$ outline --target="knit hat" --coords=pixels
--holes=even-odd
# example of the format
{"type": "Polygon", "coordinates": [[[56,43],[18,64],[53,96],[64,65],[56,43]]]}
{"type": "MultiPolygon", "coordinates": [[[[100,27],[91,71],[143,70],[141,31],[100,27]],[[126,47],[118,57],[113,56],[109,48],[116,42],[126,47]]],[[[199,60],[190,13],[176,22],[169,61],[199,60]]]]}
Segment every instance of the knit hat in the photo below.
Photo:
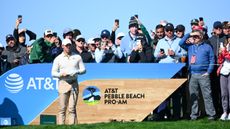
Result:
{"type": "Polygon", "coordinates": [[[76,41],[80,40],[81,38],[82,40],[83,41],[85,42],[85,37],[84,39],[83,35],[79,35],[76,37],[76,41]]]}
{"type": "Polygon", "coordinates": [[[136,17],[131,17],[129,23],[129,28],[134,27],[138,28],[138,21],[134,18],[136,17]]]}
{"type": "Polygon", "coordinates": [[[222,30],[223,26],[222,23],[220,21],[216,21],[215,23],[214,21],[213,28],[218,29],[216,28],[221,28],[222,30]]]}

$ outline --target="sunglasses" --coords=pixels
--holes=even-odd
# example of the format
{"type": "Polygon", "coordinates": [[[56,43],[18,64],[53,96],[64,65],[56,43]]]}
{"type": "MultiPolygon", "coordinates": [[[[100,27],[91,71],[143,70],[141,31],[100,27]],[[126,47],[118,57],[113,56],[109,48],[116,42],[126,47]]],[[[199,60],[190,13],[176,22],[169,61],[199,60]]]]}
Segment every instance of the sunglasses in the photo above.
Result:
{"type": "Polygon", "coordinates": [[[171,31],[169,32],[173,32],[173,30],[169,29],[164,30],[167,32],[171,31]]]}
{"type": "Polygon", "coordinates": [[[52,34],[48,34],[47,36],[46,34],[46,37],[51,38],[54,36],[52,34]]]}
{"type": "Polygon", "coordinates": [[[84,42],[86,41],[82,39],[78,39],[80,40],[77,40],[77,42],[84,42]]]}
{"type": "Polygon", "coordinates": [[[184,32],[182,31],[177,30],[176,33],[180,32],[184,32]]]}
{"type": "Polygon", "coordinates": [[[102,39],[107,38],[105,39],[109,39],[109,37],[107,36],[101,36],[102,39]]]}
{"type": "Polygon", "coordinates": [[[222,29],[222,27],[216,27],[213,29],[222,29]]]}
{"type": "Polygon", "coordinates": [[[190,36],[195,39],[199,39],[201,37],[197,35],[193,35],[195,36],[190,36]]]}

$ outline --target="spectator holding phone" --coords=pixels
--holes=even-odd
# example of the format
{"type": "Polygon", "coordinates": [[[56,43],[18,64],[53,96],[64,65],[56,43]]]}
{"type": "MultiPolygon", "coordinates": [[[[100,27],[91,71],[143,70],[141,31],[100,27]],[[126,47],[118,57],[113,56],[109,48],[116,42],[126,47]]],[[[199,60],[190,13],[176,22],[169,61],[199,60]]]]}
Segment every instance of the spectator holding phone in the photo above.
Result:
{"type": "Polygon", "coordinates": [[[154,53],[154,55],[156,59],[157,62],[162,63],[178,63],[180,60],[181,56],[185,54],[186,53],[185,50],[180,47],[179,44],[180,39],[175,36],[174,33],[174,28],[173,24],[169,23],[167,23],[164,29],[165,33],[165,37],[163,39],[159,40],[158,45],[157,43],[156,49],[154,53]]]}
{"type": "Polygon", "coordinates": [[[81,35],[78,35],[75,40],[76,47],[75,48],[74,50],[73,48],[73,52],[80,55],[84,63],[91,63],[95,62],[95,61],[92,55],[89,51],[85,49],[84,44],[86,44],[85,38],[81,35]]]}
{"type": "Polygon", "coordinates": [[[229,111],[230,107],[230,79],[229,75],[230,71],[230,39],[230,35],[227,35],[229,36],[225,39],[224,44],[222,44],[219,50],[219,54],[220,52],[218,59],[218,63],[221,64],[220,71],[219,70],[220,78],[220,82],[221,94],[221,98],[223,113],[220,118],[220,120],[230,120],[230,115],[229,111]]]}
{"type": "Polygon", "coordinates": [[[115,19],[113,29],[112,27],[112,31],[110,37],[109,37],[112,43],[115,44],[115,42],[116,38],[115,40],[116,34],[115,33],[116,31],[119,27],[119,19],[115,19]]]}
{"type": "Polygon", "coordinates": [[[19,29],[19,26],[22,22],[22,17],[23,16],[19,15],[16,21],[15,30],[14,28],[13,34],[16,41],[16,45],[17,44],[21,45],[25,47],[27,46],[26,41],[26,33],[29,37],[29,41],[36,40],[36,34],[33,32],[25,28],[21,29],[19,29]]]}
{"type": "Polygon", "coordinates": [[[138,34],[137,37],[137,44],[136,46],[132,51],[130,55],[129,62],[132,63],[136,63],[140,62],[141,63],[145,63],[152,62],[153,58],[152,51],[148,51],[147,48],[147,43],[145,35],[141,34],[138,34]]]}
{"type": "Polygon", "coordinates": [[[106,30],[102,30],[101,35],[101,39],[100,44],[98,48],[96,48],[95,55],[95,61],[98,63],[106,63],[111,62],[109,63],[115,62],[116,57],[122,58],[123,54],[122,53],[119,49],[117,49],[115,45],[110,39],[110,35],[109,31],[105,29],[106,30]]]}

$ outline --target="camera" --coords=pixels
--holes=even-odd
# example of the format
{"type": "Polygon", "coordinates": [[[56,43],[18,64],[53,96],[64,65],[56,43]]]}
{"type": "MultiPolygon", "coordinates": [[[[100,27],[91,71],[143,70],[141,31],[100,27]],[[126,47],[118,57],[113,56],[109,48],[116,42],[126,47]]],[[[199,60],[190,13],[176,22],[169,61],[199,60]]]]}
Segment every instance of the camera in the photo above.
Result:
{"type": "Polygon", "coordinates": [[[105,46],[109,43],[108,42],[104,41],[101,41],[101,46],[105,46]]]}

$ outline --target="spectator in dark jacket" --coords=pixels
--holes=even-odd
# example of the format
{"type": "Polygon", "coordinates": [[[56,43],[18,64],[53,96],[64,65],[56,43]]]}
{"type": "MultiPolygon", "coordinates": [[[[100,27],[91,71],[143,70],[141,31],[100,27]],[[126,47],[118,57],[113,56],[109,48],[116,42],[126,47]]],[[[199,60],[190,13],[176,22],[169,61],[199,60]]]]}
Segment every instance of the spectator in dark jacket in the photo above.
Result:
{"type": "Polygon", "coordinates": [[[2,55],[6,56],[7,61],[10,65],[10,69],[15,68],[13,67],[19,66],[20,62],[20,58],[26,53],[26,48],[20,45],[16,44],[15,39],[12,34],[8,34],[6,37],[6,40],[7,44],[6,48],[3,52],[2,55]]]}
{"type": "MultiPolygon", "coordinates": [[[[213,25],[213,29],[214,35],[208,39],[213,49],[215,58],[215,64],[219,63],[217,61],[219,51],[221,45],[219,44],[223,44],[226,38],[225,37],[223,33],[223,27],[221,22],[219,21],[215,21],[213,25]]],[[[218,66],[219,65],[214,65],[214,69],[211,75],[211,82],[213,93],[214,105],[216,109],[218,115],[220,115],[222,113],[221,100],[221,94],[219,76],[218,77],[216,73],[218,66]]]]}
{"type": "Polygon", "coordinates": [[[95,62],[95,61],[91,53],[84,49],[85,39],[82,35],[78,35],[75,40],[76,47],[73,49],[73,52],[79,54],[81,56],[84,63],[90,63],[95,62]]]}
{"type": "Polygon", "coordinates": [[[132,51],[130,55],[129,62],[132,63],[138,63],[138,62],[142,63],[153,62],[153,58],[152,51],[148,51],[153,49],[150,49],[152,48],[147,46],[149,46],[145,37],[143,34],[138,34],[137,37],[137,44],[136,46],[132,51]]]}
{"type": "Polygon", "coordinates": [[[5,49],[3,45],[0,43],[0,75],[1,75],[6,72],[9,68],[7,67],[9,67],[9,63],[7,62],[7,58],[4,54],[3,56],[2,53],[4,50],[5,49]]]}

